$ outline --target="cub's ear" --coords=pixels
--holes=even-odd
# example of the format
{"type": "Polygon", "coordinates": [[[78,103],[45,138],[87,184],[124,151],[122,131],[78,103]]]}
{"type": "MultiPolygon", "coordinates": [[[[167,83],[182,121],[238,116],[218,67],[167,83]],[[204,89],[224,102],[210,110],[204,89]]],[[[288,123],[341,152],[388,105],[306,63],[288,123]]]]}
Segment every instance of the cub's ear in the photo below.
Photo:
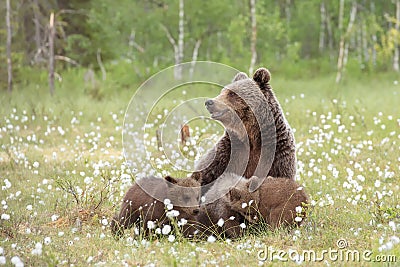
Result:
{"type": "Polygon", "coordinates": [[[265,68],[260,68],[258,69],[257,69],[253,76],[253,80],[259,85],[262,90],[263,88],[264,90],[266,83],[267,85],[271,78],[271,75],[269,71],[265,68]]]}
{"type": "Polygon", "coordinates": [[[241,194],[240,190],[239,190],[236,188],[232,188],[229,192],[230,201],[236,201],[240,200],[242,195],[241,194]]]}
{"type": "Polygon", "coordinates": [[[232,81],[233,82],[235,82],[241,80],[246,79],[248,78],[247,74],[243,72],[240,72],[236,74],[232,81]]]}
{"type": "Polygon", "coordinates": [[[248,189],[250,193],[252,193],[258,189],[263,182],[264,180],[264,178],[260,178],[255,176],[252,176],[249,180],[248,185],[248,189]]]}
{"type": "Polygon", "coordinates": [[[178,181],[170,176],[166,176],[164,179],[169,182],[173,184],[176,184],[177,182],[178,181]]]}

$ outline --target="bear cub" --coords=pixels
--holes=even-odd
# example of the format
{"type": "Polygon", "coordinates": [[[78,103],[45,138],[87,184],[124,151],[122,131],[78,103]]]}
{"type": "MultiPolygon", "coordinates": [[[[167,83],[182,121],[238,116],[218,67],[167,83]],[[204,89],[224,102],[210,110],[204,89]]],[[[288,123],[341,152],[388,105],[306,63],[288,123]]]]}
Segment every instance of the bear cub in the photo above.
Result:
{"type": "MultiPolygon", "coordinates": [[[[189,222],[194,220],[199,211],[200,191],[200,184],[192,178],[182,178],[176,179],[168,176],[163,179],[151,176],[138,180],[127,192],[123,199],[119,214],[115,216],[111,221],[111,230],[114,236],[118,238],[122,236],[125,229],[129,228],[136,224],[141,223],[140,230],[144,230],[145,235],[148,233],[148,222],[153,221],[158,227],[169,223],[170,219],[168,215],[168,209],[173,206],[173,210],[178,211],[173,215],[178,221],[183,219],[189,222]]],[[[191,227],[189,223],[183,226],[184,235],[191,233],[191,227]]]]}
{"type": "Polygon", "coordinates": [[[303,188],[296,181],[289,179],[266,177],[263,182],[261,178],[254,176],[249,179],[242,178],[235,187],[231,188],[229,192],[230,207],[234,211],[238,212],[250,222],[255,224],[263,220],[273,230],[282,226],[299,226],[304,220],[306,216],[306,206],[308,203],[308,197],[303,188]]]}
{"type": "Polygon", "coordinates": [[[199,213],[196,217],[197,222],[195,226],[197,230],[197,237],[206,238],[212,235],[216,237],[222,237],[234,239],[241,237],[243,234],[246,221],[244,216],[238,211],[231,209],[231,205],[228,193],[231,188],[238,182],[241,177],[230,173],[224,173],[213,185],[205,194],[202,198],[202,202],[199,213]]]}

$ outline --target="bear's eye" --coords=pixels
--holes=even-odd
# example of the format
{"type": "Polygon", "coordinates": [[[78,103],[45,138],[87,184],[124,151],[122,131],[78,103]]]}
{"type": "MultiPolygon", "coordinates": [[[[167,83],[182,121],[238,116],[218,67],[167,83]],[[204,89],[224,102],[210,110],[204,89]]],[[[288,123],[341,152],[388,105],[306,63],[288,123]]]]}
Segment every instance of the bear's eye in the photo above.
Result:
{"type": "Polygon", "coordinates": [[[229,91],[228,94],[229,97],[233,97],[236,96],[236,93],[232,92],[234,91],[229,91]]]}

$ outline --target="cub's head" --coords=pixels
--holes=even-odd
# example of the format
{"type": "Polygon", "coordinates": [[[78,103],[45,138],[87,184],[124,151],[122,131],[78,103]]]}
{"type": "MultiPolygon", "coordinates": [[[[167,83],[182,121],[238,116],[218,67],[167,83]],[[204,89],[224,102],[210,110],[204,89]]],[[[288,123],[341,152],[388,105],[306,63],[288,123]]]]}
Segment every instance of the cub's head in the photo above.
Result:
{"type": "Polygon", "coordinates": [[[258,205],[260,201],[260,197],[259,190],[254,190],[254,188],[258,188],[258,185],[260,178],[254,176],[249,179],[242,178],[230,191],[228,195],[231,209],[239,213],[247,219],[250,223],[256,223],[260,219],[259,216],[258,205]]]}
{"type": "Polygon", "coordinates": [[[174,209],[180,212],[179,218],[191,219],[199,213],[199,207],[201,192],[201,188],[199,182],[189,177],[185,178],[174,178],[170,176],[166,176],[165,180],[167,183],[167,197],[170,201],[174,209]]]}
{"type": "Polygon", "coordinates": [[[230,131],[237,134],[238,138],[244,138],[247,132],[256,125],[262,125],[268,116],[269,109],[268,106],[268,102],[262,91],[270,89],[269,84],[270,78],[270,74],[268,70],[264,68],[259,68],[254,74],[252,80],[243,72],[238,73],[234,78],[232,83],[224,87],[219,95],[212,99],[208,99],[205,103],[207,109],[210,113],[212,118],[219,121],[230,131]]]}

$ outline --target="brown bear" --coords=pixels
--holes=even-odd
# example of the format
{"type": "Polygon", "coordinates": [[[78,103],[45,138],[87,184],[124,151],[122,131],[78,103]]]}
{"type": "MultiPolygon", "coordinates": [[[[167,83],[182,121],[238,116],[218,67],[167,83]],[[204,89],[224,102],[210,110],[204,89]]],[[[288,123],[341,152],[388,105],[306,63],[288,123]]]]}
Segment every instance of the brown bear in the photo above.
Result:
{"type": "Polygon", "coordinates": [[[249,179],[240,179],[238,183],[229,191],[229,204],[232,210],[238,212],[250,222],[255,224],[263,220],[272,230],[282,226],[300,226],[306,216],[306,206],[308,202],[308,197],[303,188],[296,181],[289,179],[268,177],[266,178],[259,178],[254,176],[249,179]],[[259,188],[254,191],[257,186],[259,188]],[[261,186],[258,186],[261,182],[261,186]]]}
{"type": "MultiPolygon", "coordinates": [[[[225,126],[225,134],[215,146],[202,157],[196,165],[192,177],[200,182],[202,186],[210,183],[217,179],[223,172],[231,172],[249,178],[253,176],[262,177],[270,176],[294,179],[296,174],[296,161],[294,136],[291,128],[286,120],[281,107],[270,86],[270,72],[264,68],[260,68],[254,74],[252,80],[244,73],[238,73],[234,78],[232,83],[224,87],[221,92],[216,98],[207,100],[205,104],[213,119],[220,121],[225,126]]],[[[210,187],[203,189],[205,193],[210,187]]]]}
{"type": "Polygon", "coordinates": [[[226,173],[221,176],[205,194],[202,198],[202,200],[205,204],[201,205],[199,214],[196,217],[197,225],[196,223],[197,232],[196,236],[200,238],[205,238],[212,236],[222,238],[224,237],[234,239],[241,237],[243,235],[245,227],[247,227],[247,223],[244,216],[238,211],[231,209],[230,199],[228,194],[229,190],[239,182],[240,176],[239,176],[226,173]],[[209,201],[211,199],[214,201],[209,201]]]}
{"type": "Polygon", "coordinates": [[[150,176],[139,180],[129,189],[124,197],[119,214],[114,217],[111,221],[111,230],[114,236],[118,238],[123,235],[124,229],[131,228],[134,224],[138,225],[140,230],[147,234],[149,229],[155,227],[155,225],[160,226],[169,222],[168,212],[178,220],[184,219],[190,223],[182,226],[183,233],[189,235],[193,229],[190,224],[195,218],[199,211],[200,191],[200,186],[199,182],[189,177],[185,178],[175,179],[169,176],[165,177],[164,179],[150,176]]]}

